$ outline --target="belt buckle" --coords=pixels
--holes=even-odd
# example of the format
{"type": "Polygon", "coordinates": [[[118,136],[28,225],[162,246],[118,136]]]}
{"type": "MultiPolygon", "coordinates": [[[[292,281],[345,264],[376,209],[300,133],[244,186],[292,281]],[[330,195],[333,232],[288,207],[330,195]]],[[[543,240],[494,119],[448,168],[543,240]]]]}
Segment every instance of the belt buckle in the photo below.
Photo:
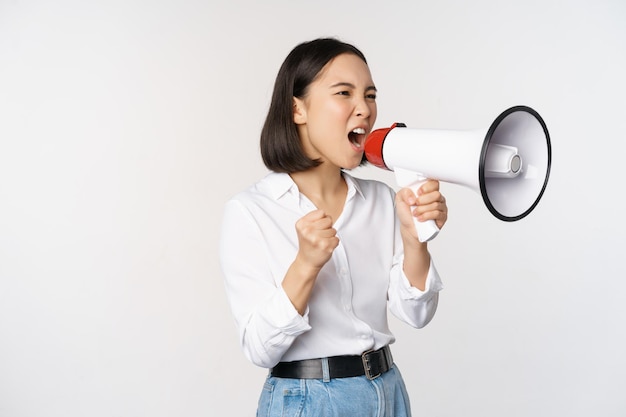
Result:
{"type": "Polygon", "coordinates": [[[383,373],[381,372],[375,375],[372,375],[369,357],[368,355],[376,351],[372,349],[373,350],[369,350],[362,353],[361,357],[366,376],[369,380],[373,380],[380,376],[383,373]]]}

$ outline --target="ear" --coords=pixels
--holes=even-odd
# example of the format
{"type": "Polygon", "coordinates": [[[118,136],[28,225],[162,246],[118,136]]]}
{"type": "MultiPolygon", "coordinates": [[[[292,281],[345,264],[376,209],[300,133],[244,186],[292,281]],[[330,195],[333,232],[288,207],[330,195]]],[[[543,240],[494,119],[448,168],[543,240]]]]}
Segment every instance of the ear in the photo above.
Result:
{"type": "Polygon", "coordinates": [[[306,111],[304,103],[300,98],[293,97],[293,119],[295,124],[297,125],[306,124],[306,111]]]}

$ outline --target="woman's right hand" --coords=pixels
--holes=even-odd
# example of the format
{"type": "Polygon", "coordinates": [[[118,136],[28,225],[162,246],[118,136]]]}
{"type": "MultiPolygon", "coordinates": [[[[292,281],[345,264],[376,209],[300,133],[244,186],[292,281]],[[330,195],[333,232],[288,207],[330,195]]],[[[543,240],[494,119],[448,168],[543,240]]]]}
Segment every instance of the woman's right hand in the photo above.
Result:
{"type": "Polygon", "coordinates": [[[333,219],[323,211],[318,209],[305,215],[296,222],[296,228],[299,244],[299,249],[297,257],[300,261],[309,265],[314,268],[321,269],[326,262],[330,259],[332,253],[339,243],[339,239],[336,231],[333,227],[333,219]]]}
{"type": "Polygon", "coordinates": [[[339,243],[336,231],[332,226],[333,222],[331,217],[326,215],[324,211],[317,209],[305,215],[296,222],[296,228],[299,244],[298,254],[288,270],[282,283],[282,287],[299,314],[304,315],[312,291],[319,272],[332,255],[332,253],[339,243]]]}

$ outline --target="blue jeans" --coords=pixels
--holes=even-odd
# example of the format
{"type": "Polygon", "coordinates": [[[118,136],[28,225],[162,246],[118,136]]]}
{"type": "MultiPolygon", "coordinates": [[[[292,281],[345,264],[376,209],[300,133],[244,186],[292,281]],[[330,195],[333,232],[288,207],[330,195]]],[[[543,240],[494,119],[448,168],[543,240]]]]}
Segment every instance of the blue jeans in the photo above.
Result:
{"type": "Polygon", "coordinates": [[[373,380],[369,380],[364,376],[332,379],[328,381],[320,379],[300,379],[280,378],[269,376],[266,380],[259,401],[257,412],[257,417],[305,417],[309,416],[324,417],[411,417],[409,400],[402,377],[397,367],[394,365],[389,371],[373,380]]]}

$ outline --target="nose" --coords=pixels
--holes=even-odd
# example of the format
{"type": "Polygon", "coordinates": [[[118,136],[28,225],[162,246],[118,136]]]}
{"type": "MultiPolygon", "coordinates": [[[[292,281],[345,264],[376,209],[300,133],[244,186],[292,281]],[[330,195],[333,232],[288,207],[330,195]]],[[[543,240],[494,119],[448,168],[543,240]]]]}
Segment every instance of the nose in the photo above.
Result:
{"type": "Polygon", "coordinates": [[[359,117],[364,117],[366,118],[370,116],[373,110],[369,107],[374,104],[372,104],[368,103],[365,99],[361,99],[356,103],[355,110],[355,115],[359,117]]]}

